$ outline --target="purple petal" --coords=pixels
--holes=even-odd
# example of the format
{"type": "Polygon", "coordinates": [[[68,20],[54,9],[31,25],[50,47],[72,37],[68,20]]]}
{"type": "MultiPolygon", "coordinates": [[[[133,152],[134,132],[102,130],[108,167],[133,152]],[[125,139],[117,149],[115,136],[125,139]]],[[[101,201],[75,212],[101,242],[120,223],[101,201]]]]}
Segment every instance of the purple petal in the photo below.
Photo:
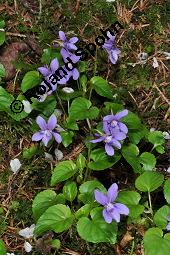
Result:
{"type": "Polygon", "coordinates": [[[103,120],[103,121],[110,122],[114,120],[114,115],[108,115],[104,117],[103,120]]]}
{"type": "Polygon", "coordinates": [[[105,144],[105,149],[106,153],[110,156],[113,156],[114,155],[114,151],[113,147],[108,144],[105,144]]]}
{"type": "Polygon", "coordinates": [[[58,85],[59,84],[65,85],[67,83],[67,79],[63,77],[63,78],[58,81],[58,85]]]}
{"type": "Polygon", "coordinates": [[[120,129],[120,131],[124,132],[126,135],[128,133],[128,129],[126,125],[123,123],[119,122],[118,125],[120,129]]]}
{"type": "Polygon", "coordinates": [[[42,130],[46,130],[47,129],[47,125],[45,120],[40,116],[39,115],[36,119],[36,123],[38,124],[41,129],[42,130]]]}
{"type": "Polygon", "coordinates": [[[44,67],[40,67],[39,69],[38,67],[38,70],[42,75],[46,77],[46,76],[50,75],[50,70],[49,69],[44,67]]]}
{"type": "Polygon", "coordinates": [[[170,222],[169,222],[166,227],[166,228],[169,232],[170,228],[170,222]]]}
{"type": "Polygon", "coordinates": [[[115,182],[114,184],[112,184],[108,190],[107,195],[107,196],[109,199],[109,203],[112,202],[114,202],[118,194],[118,186],[115,182]]]}
{"type": "Polygon", "coordinates": [[[67,58],[68,57],[70,56],[67,50],[63,48],[62,48],[60,52],[63,58],[64,62],[67,61],[68,61],[67,58]]]}
{"type": "Polygon", "coordinates": [[[68,41],[71,43],[75,43],[79,40],[78,39],[77,37],[73,37],[68,41]]]}
{"type": "Polygon", "coordinates": [[[105,220],[106,223],[111,223],[112,221],[112,217],[110,213],[108,213],[106,209],[103,209],[103,216],[105,220]]]}
{"type": "Polygon", "coordinates": [[[59,36],[60,40],[66,41],[67,39],[64,32],[63,31],[59,31],[59,36]]]}
{"type": "Polygon", "coordinates": [[[170,221],[170,216],[169,217],[168,215],[167,220],[170,221]]]}
{"type": "Polygon", "coordinates": [[[122,132],[112,132],[113,135],[116,140],[124,140],[126,138],[126,134],[122,132]]]}
{"type": "Polygon", "coordinates": [[[50,64],[50,65],[51,70],[54,74],[55,72],[58,68],[59,67],[59,63],[57,59],[58,58],[56,58],[52,60],[50,64]]]}
{"type": "Polygon", "coordinates": [[[55,115],[53,114],[52,114],[49,119],[47,124],[47,128],[48,130],[52,130],[56,127],[57,121],[57,119],[55,115]]]}
{"type": "Polygon", "coordinates": [[[72,74],[73,72],[73,79],[76,80],[79,78],[79,73],[77,69],[78,68],[74,68],[72,74]]]}
{"type": "Polygon", "coordinates": [[[99,203],[104,206],[107,205],[108,201],[108,200],[107,196],[100,192],[101,191],[95,190],[94,189],[95,200],[99,203]]]}
{"type": "Polygon", "coordinates": [[[120,215],[118,211],[116,210],[118,209],[115,209],[111,212],[112,220],[113,218],[116,222],[120,222],[120,215]]]}
{"type": "Polygon", "coordinates": [[[97,143],[102,141],[106,138],[104,136],[100,136],[102,137],[92,140],[89,141],[92,143],[97,143]]]}
{"type": "Polygon", "coordinates": [[[68,43],[67,46],[69,50],[77,50],[77,48],[74,44],[70,43],[68,43]]]}
{"type": "Polygon", "coordinates": [[[121,214],[128,215],[129,214],[129,210],[127,206],[123,204],[119,203],[115,203],[117,204],[114,204],[114,209],[116,209],[120,215],[121,214]]]}
{"type": "Polygon", "coordinates": [[[32,137],[32,141],[38,141],[42,139],[44,135],[40,132],[36,132],[32,137]]]}
{"type": "Polygon", "coordinates": [[[42,140],[42,141],[46,147],[48,143],[52,138],[52,134],[48,135],[50,136],[44,135],[44,136],[42,140]]]}
{"type": "Polygon", "coordinates": [[[114,117],[115,120],[120,120],[120,119],[128,114],[128,110],[126,109],[116,114],[114,117]]]}
{"type": "Polygon", "coordinates": [[[52,133],[55,139],[58,143],[61,143],[62,139],[60,134],[53,132],[52,133]]]}
{"type": "Polygon", "coordinates": [[[115,139],[111,139],[113,140],[111,142],[113,146],[119,149],[121,148],[121,146],[120,142],[115,139]]]}

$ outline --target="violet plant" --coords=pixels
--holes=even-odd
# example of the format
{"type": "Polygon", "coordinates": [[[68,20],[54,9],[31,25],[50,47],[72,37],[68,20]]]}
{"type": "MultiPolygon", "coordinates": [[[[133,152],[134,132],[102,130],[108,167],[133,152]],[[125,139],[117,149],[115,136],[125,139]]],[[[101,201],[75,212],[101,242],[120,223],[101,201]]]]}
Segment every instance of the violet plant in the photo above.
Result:
{"type": "MultiPolygon", "coordinates": [[[[84,241],[95,243],[106,242],[113,245],[121,239],[120,223],[124,230],[128,224],[143,224],[148,229],[144,237],[144,247],[147,255],[168,255],[170,247],[169,240],[170,234],[166,233],[162,239],[163,231],[169,231],[170,199],[170,179],[164,180],[164,174],[156,172],[157,154],[164,154],[164,138],[161,131],[150,132],[144,125],[136,114],[125,108],[122,102],[123,98],[116,100],[114,96],[118,91],[114,90],[111,83],[99,76],[88,77],[88,62],[81,61],[81,57],[75,55],[77,37],[68,40],[64,32],[60,31],[59,38],[62,42],[58,48],[45,50],[41,59],[43,67],[38,67],[38,71],[30,71],[24,77],[21,84],[21,89],[23,93],[32,88],[42,84],[41,73],[50,84],[52,89],[46,92],[46,96],[42,103],[33,98],[32,111],[22,113],[18,117],[10,112],[9,114],[18,121],[29,116],[33,116],[31,129],[33,133],[32,139],[35,143],[36,148],[44,144],[46,153],[57,150],[65,153],[67,149],[72,151],[80,139],[84,148],[76,154],[76,158],[65,160],[61,157],[62,161],[56,161],[52,173],[50,185],[55,188],[41,191],[34,197],[32,208],[35,226],[34,233],[35,239],[51,231],[55,234],[55,238],[60,238],[63,232],[76,228],[78,234],[84,241]],[[137,180],[128,188],[126,184],[122,185],[121,180],[116,180],[114,174],[123,163],[128,173],[137,180]],[[157,189],[163,187],[163,192],[167,204],[160,208],[154,207],[152,201],[157,189]],[[96,179],[95,171],[113,172],[113,177],[107,185],[96,179]],[[59,70],[68,72],[54,84],[49,77],[59,70]],[[66,70],[67,57],[71,58],[72,64],[68,63],[70,70],[66,70]],[[148,151],[143,151],[143,144],[147,145],[148,151]],[[159,246],[164,241],[163,253],[159,246]],[[116,181],[119,185],[120,190],[118,194],[116,181]],[[152,253],[152,249],[156,250],[160,253],[152,253]],[[63,90],[63,85],[67,85],[67,89],[63,90]],[[94,133],[97,139],[91,139],[94,133]],[[155,249],[150,241],[154,241],[155,249]],[[110,186],[107,192],[105,186],[110,186]],[[56,184],[59,187],[56,192],[56,184]],[[34,116],[38,116],[35,121],[34,116]],[[42,140],[42,144],[37,143],[42,140]]],[[[119,50],[114,46],[115,38],[111,37],[105,41],[103,47],[109,55],[110,62],[115,65],[118,60],[119,50]]],[[[32,157],[36,155],[37,151],[33,152],[28,150],[32,157]]],[[[3,87],[1,91],[5,93],[3,87]]],[[[94,65],[94,74],[96,70],[94,65]]]]}

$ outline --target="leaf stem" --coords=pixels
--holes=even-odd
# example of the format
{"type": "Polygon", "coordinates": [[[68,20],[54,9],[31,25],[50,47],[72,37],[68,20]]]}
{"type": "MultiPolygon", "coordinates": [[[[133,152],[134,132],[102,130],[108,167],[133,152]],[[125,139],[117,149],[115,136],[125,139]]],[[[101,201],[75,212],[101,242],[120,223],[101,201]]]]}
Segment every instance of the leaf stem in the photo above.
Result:
{"type": "Polygon", "coordinates": [[[150,210],[152,217],[153,215],[153,213],[152,204],[150,192],[148,190],[148,197],[150,210]]]}

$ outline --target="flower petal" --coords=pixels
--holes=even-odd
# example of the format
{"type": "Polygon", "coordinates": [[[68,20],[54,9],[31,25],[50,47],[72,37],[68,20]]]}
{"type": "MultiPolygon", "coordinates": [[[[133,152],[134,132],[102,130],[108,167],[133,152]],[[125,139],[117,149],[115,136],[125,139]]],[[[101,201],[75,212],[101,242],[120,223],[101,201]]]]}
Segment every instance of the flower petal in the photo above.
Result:
{"type": "Polygon", "coordinates": [[[129,214],[129,210],[127,206],[123,204],[119,203],[115,203],[117,204],[114,204],[114,209],[116,209],[119,213],[120,214],[128,215],[129,214]]]}
{"type": "Polygon", "coordinates": [[[116,114],[114,117],[115,120],[119,120],[120,119],[128,114],[128,110],[126,109],[116,114]]]}
{"type": "Polygon", "coordinates": [[[115,139],[118,140],[124,140],[126,138],[126,134],[122,132],[115,132],[113,131],[112,133],[115,139]]]}
{"type": "Polygon", "coordinates": [[[42,130],[46,130],[47,129],[47,125],[45,120],[40,116],[39,115],[36,119],[36,123],[38,124],[41,129],[42,130]]]}
{"type": "Polygon", "coordinates": [[[120,131],[124,132],[126,135],[128,133],[128,129],[126,125],[124,123],[120,122],[119,121],[118,125],[120,129],[120,131]]]}
{"type": "Polygon", "coordinates": [[[41,132],[36,132],[32,137],[32,141],[40,141],[44,136],[45,135],[41,132]]]}
{"type": "Polygon", "coordinates": [[[71,43],[75,43],[79,40],[78,39],[77,37],[73,37],[68,41],[71,43]]]}
{"type": "Polygon", "coordinates": [[[103,209],[103,216],[106,222],[107,223],[111,223],[112,221],[112,217],[110,213],[108,213],[106,209],[103,209]]]}
{"type": "Polygon", "coordinates": [[[100,136],[102,137],[92,140],[89,141],[92,143],[97,143],[102,141],[106,138],[104,136],[100,136]]]}
{"type": "Polygon", "coordinates": [[[60,134],[53,132],[52,133],[55,139],[58,143],[61,143],[62,139],[60,134]]]}
{"type": "Polygon", "coordinates": [[[44,67],[40,67],[39,69],[38,67],[38,70],[42,75],[46,77],[47,76],[50,74],[50,70],[49,69],[44,67]]]}
{"type": "Polygon", "coordinates": [[[24,248],[27,253],[31,252],[32,248],[31,244],[30,243],[25,241],[24,246],[24,248]]]}
{"type": "Polygon", "coordinates": [[[118,186],[115,182],[114,184],[112,184],[108,190],[107,195],[109,199],[109,203],[112,202],[114,202],[118,194],[118,186]]]}
{"type": "Polygon", "coordinates": [[[77,50],[77,47],[73,44],[71,43],[67,43],[67,48],[70,50],[77,50]]]}
{"type": "Polygon", "coordinates": [[[99,203],[104,206],[107,205],[108,201],[108,199],[106,195],[105,195],[101,192],[97,190],[94,190],[95,200],[99,203]]]}
{"type": "Polygon", "coordinates": [[[64,32],[63,31],[59,31],[59,36],[60,40],[66,41],[67,39],[64,32]]]}
{"type": "Polygon", "coordinates": [[[52,134],[48,135],[50,136],[44,135],[44,136],[42,140],[42,141],[46,147],[48,143],[52,138],[52,134]]]}
{"type": "Polygon", "coordinates": [[[48,130],[52,130],[56,127],[57,121],[57,119],[55,115],[53,114],[52,114],[49,119],[47,123],[47,128],[48,130]]]}
{"type": "Polygon", "coordinates": [[[119,149],[121,148],[121,146],[120,142],[113,138],[112,137],[112,141],[111,142],[113,146],[119,149]]]}
{"type": "Polygon", "coordinates": [[[63,154],[61,150],[55,149],[54,153],[55,153],[56,160],[60,161],[63,157],[63,154]]]}
{"type": "Polygon", "coordinates": [[[118,209],[115,209],[111,212],[112,220],[113,218],[116,222],[120,222],[120,215],[118,211],[116,210],[118,209]]]}
{"type": "Polygon", "coordinates": [[[169,232],[170,228],[170,222],[169,222],[166,227],[166,228],[169,232]]]}
{"type": "Polygon", "coordinates": [[[72,74],[73,72],[73,79],[76,80],[79,78],[79,73],[77,69],[78,68],[74,68],[72,74]]]}
{"type": "Polygon", "coordinates": [[[20,159],[15,158],[15,159],[10,161],[10,165],[11,169],[12,170],[14,174],[20,169],[21,165],[20,161],[18,160],[20,159]]]}
{"type": "Polygon", "coordinates": [[[113,156],[114,154],[114,149],[111,145],[107,144],[105,144],[105,149],[106,153],[110,156],[113,156]]]}
{"type": "Polygon", "coordinates": [[[59,67],[59,63],[57,59],[58,58],[56,58],[52,60],[50,64],[50,65],[51,70],[54,74],[55,72],[58,68],[59,67]]]}

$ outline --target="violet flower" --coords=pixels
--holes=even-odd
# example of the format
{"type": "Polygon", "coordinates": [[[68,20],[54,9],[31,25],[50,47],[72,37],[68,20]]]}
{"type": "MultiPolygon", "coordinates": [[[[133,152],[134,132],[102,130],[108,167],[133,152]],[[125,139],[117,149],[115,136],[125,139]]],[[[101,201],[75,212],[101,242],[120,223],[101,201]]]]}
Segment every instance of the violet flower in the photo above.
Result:
{"type": "Polygon", "coordinates": [[[121,143],[118,141],[123,139],[122,138],[120,132],[118,132],[113,135],[103,134],[104,135],[95,134],[96,136],[100,136],[99,138],[92,140],[89,142],[96,143],[103,141],[105,144],[105,149],[106,153],[110,156],[113,156],[114,154],[114,150],[113,146],[119,149],[121,148],[121,143]]]}
{"type": "Polygon", "coordinates": [[[77,56],[71,52],[67,50],[64,48],[62,48],[60,52],[65,63],[69,62],[68,61],[67,57],[68,59],[68,57],[73,61],[71,62],[76,63],[80,60],[81,56],[77,56]]]}
{"type": "Polygon", "coordinates": [[[117,133],[118,132],[119,137],[121,140],[125,139],[128,132],[128,128],[127,127],[124,123],[120,122],[120,119],[127,115],[128,114],[128,110],[126,109],[114,115],[108,115],[103,118],[103,131],[107,134],[113,134],[113,135],[117,133]]]}
{"type": "Polygon", "coordinates": [[[108,190],[107,195],[106,195],[101,192],[97,190],[94,190],[94,192],[95,198],[97,202],[104,206],[103,213],[104,221],[105,219],[106,223],[111,223],[113,219],[114,220],[117,222],[120,222],[120,214],[127,215],[129,214],[129,210],[127,206],[121,203],[116,203],[114,202],[118,194],[118,186],[115,182],[114,184],[112,184],[108,190]]]}
{"type": "Polygon", "coordinates": [[[115,39],[114,35],[113,37],[109,32],[108,35],[110,39],[105,42],[102,47],[104,50],[105,48],[109,56],[110,61],[114,64],[116,64],[116,63],[118,59],[118,55],[119,55],[121,51],[117,48],[114,47],[115,39]]]}
{"type": "Polygon", "coordinates": [[[60,40],[64,41],[63,42],[63,46],[66,50],[70,51],[68,50],[75,50],[78,48],[74,45],[78,40],[78,38],[76,37],[72,37],[72,38],[68,40],[66,37],[65,33],[63,31],[59,31],[59,36],[60,40]]]}
{"type": "Polygon", "coordinates": [[[53,131],[55,128],[57,124],[57,119],[55,115],[53,113],[48,120],[47,124],[46,121],[40,116],[39,115],[36,119],[36,122],[39,126],[41,130],[40,131],[35,133],[32,137],[32,141],[38,141],[42,140],[42,141],[46,147],[48,143],[52,138],[54,135],[55,140],[59,143],[61,143],[62,139],[60,135],[60,134],[57,133],[53,131]]]}
{"type": "Polygon", "coordinates": [[[168,223],[166,227],[167,230],[170,231],[170,216],[167,217],[168,223]]]}

